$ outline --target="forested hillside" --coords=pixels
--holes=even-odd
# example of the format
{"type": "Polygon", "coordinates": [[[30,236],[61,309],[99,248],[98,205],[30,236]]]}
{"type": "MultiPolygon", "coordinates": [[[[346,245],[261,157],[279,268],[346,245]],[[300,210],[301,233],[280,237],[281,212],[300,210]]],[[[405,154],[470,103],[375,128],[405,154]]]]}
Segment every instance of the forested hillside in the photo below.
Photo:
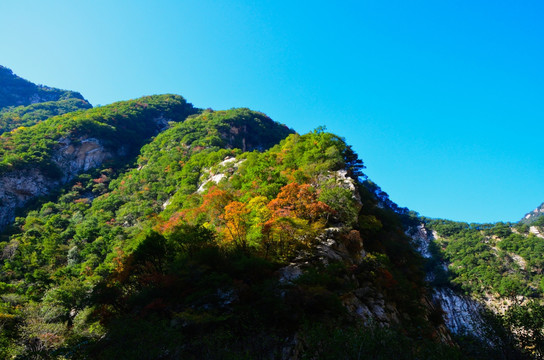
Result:
{"type": "Polygon", "coordinates": [[[92,107],[79,93],[75,92],[36,85],[15,75],[10,69],[0,66],[0,134],[4,132],[12,130],[22,126],[31,126],[52,116],[59,115],[81,109],[87,109],[92,107]]]}
{"type": "Polygon", "coordinates": [[[2,85],[0,89],[0,108],[11,106],[29,105],[33,103],[62,100],[64,99],[73,98],[84,99],[79,93],[71,91],[58,89],[40,85],[36,85],[27,80],[23,79],[16,75],[9,69],[0,65],[0,84],[2,85]]]}
{"type": "Polygon", "coordinates": [[[472,224],[441,220],[424,219],[425,225],[435,233],[431,271],[435,276],[432,283],[436,288],[450,287],[460,294],[464,294],[473,301],[484,305],[484,307],[495,320],[494,327],[504,328],[503,341],[520,347],[526,356],[541,358],[544,354],[544,312],[541,305],[544,298],[544,235],[544,227],[535,221],[530,226],[522,222],[518,223],[472,224]],[[447,266],[446,272],[441,266],[447,266]]]}
{"type": "Polygon", "coordinates": [[[8,107],[0,109],[0,134],[9,131],[22,127],[27,127],[35,124],[53,116],[60,115],[74,111],[88,109],[92,107],[88,102],[82,99],[74,98],[70,98],[64,100],[52,101],[37,103],[26,106],[8,107]]]}
{"type": "MultiPolygon", "coordinates": [[[[279,356],[283,353],[352,356],[364,345],[365,351],[409,357],[457,351],[447,346],[448,336],[438,317],[435,329],[428,320],[434,310],[430,304],[422,306],[426,294],[420,263],[392,210],[380,210],[377,198],[360,183],[362,163],[343,139],[320,130],[302,136],[260,114],[246,109],[204,112],[172,126],[143,148],[134,169],[107,167],[80,174],[55,198],[17,219],[10,233],[4,235],[3,280],[4,355],[118,358],[196,357],[205,349],[207,358],[279,356]],[[375,338],[395,340],[392,347],[373,344],[375,338]],[[346,349],[342,344],[350,338],[356,343],[346,349]],[[337,339],[331,342],[328,334],[336,334],[337,339]],[[416,338],[421,347],[410,346],[416,338]]],[[[47,120],[34,128],[57,129],[63,119],[74,120],[67,116],[47,120]]]]}
{"type": "Polygon", "coordinates": [[[105,163],[115,163],[119,166],[133,161],[141,146],[145,144],[150,138],[169,126],[169,122],[181,121],[199,111],[179,96],[171,95],[162,95],[141,98],[136,100],[115,103],[110,105],[85,111],[77,111],[54,117],[27,128],[20,128],[0,135],[0,200],[2,204],[0,211],[0,228],[12,222],[17,210],[40,196],[45,196],[57,192],[65,184],[81,173],[101,166],[105,163]]]}
{"type": "Polygon", "coordinates": [[[3,68],[3,73],[13,84],[3,92],[15,91],[22,95],[1,98],[13,106],[2,112],[5,131],[0,138],[0,357],[8,359],[275,359],[527,359],[542,356],[543,237],[539,220],[526,224],[469,224],[425,218],[397,205],[365,175],[363,162],[344,139],[320,127],[306,134],[298,134],[264,114],[244,108],[225,110],[197,109],[179,95],[155,95],[86,110],[83,98],[57,99],[37,104],[21,102],[31,91],[58,91],[28,83],[3,68]]]}

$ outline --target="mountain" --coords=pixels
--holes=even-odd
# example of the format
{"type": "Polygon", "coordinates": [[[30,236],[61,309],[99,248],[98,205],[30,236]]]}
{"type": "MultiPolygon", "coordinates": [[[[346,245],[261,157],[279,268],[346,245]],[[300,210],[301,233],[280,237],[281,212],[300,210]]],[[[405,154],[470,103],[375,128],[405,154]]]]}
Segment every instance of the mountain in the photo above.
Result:
{"type": "Polygon", "coordinates": [[[537,222],[541,225],[544,225],[543,218],[544,220],[544,203],[541,204],[541,205],[532,211],[526,214],[519,222],[528,225],[530,225],[536,222],[537,222]]]}
{"type": "Polygon", "coordinates": [[[84,100],[81,94],[72,91],[62,90],[45,86],[34,84],[13,74],[12,70],[0,65],[0,108],[11,106],[26,106],[31,104],[54,101],[64,100],[72,98],[77,99],[84,100]]]}
{"type": "Polygon", "coordinates": [[[364,163],[345,140],[321,127],[302,135],[260,113],[243,107],[227,110],[197,109],[179,95],[156,95],[48,117],[28,127],[14,129],[0,135],[0,266],[0,353],[3,358],[88,359],[238,359],[352,359],[515,359],[538,358],[542,353],[541,333],[544,316],[539,307],[543,291],[541,250],[544,240],[523,224],[469,224],[426,218],[393,203],[384,191],[364,175],[364,163]]]}
{"type": "Polygon", "coordinates": [[[27,127],[35,124],[53,116],[60,115],[67,113],[91,108],[92,106],[85,100],[74,98],[37,103],[26,106],[9,107],[0,109],[0,133],[7,132],[20,127],[27,127]]]}
{"type": "MultiPolygon", "coordinates": [[[[409,347],[408,338],[395,328],[400,326],[416,338],[422,335],[421,346],[454,351],[432,341],[433,335],[450,342],[446,330],[436,318],[437,328],[426,325],[436,310],[427,298],[417,256],[391,210],[381,210],[374,195],[358,181],[363,165],[343,139],[320,130],[301,136],[259,113],[242,108],[223,111],[206,111],[171,126],[142,148],[137,164],[126,171],[110,168],[77,177],[58,197],[18,220],[17,229],[9,238],[4,266],[9,270],[3,280],[11,291],[24,295],[6,307],[14,316],[19,306],[28,309],[27,301],[33,299],[43,317],[32,331],[30,323],[35,315],[24,314],[18,325],[25,330],[18,339],[27,349],[37,338],[42,348],[67,355],[74,341],[83,353],[94,358],[156,358],[171,353],[178,357],[197,357],[206,350],[205,358],[221,358],[249,353],[253,357],[314,352],[316,357],[325,354],[314,342],[326,341],[320,329],[333,332],[337,326],[345,326],[346,336],[357,337],[362,330],[356,324],[374,321],[381,326],[392,326],[391,332],[375,328],[376,334],[395,342],[390,354],[419,351],[409,347]],[[50,331],[58,343],[43,338],[50,331]]],[[[372,343],[373,339],[362,339],[347,352],[352,355],[364,341],[372,343]]],[[[330,354],[346,351],[339,347],[330,354]]]]}
{"type": "Polygon", "coordinates": [[[9,131],[21,126],[29,126],[53,116],[62,114],[82,109],[88,109],[92,107],[79,93],[71,91],[57,89],[45,86],[36,85],[15,75],[10,69],[0,66],[0,134],[4,132],[9,131]]]}
{"type": "Polygon", "coordinates": [[[0,201],[2,205],[0,212],[0,228],[13,221],[16,209],[23,206],[36,197],[47,195],[71,180],[80,173],[97,167],[108,161],[129,161],[139,150],[142,145],[161,130],[168,126],[169,121],[181,121],[198,110],[179,96],[164,95],[141,98],[137,100],[121,102],[83,112],[74,112],[52,118],[27,128],[22,128],[0,135],[0,142],[3,146],[0,150],[0,201]]]}
{"type": "Polygon", "coordinates": [[[421,252],[428,260],[426,267],[427,277],[433,287],[433,298],[439,301],[445,313],[447,326],[456,334],[470,334],[480,339],[485,339],[484,344],[496,344],[488,351],[498,358],[541,358],[544,353],[544,312],[541,305],[544,294],[544,260],[542,256],[544,249],[544,227],[535,223],[530,227],[522,223],[471,224],[438,219],[419,218],[419,227],[412,234],[421,252]]]}

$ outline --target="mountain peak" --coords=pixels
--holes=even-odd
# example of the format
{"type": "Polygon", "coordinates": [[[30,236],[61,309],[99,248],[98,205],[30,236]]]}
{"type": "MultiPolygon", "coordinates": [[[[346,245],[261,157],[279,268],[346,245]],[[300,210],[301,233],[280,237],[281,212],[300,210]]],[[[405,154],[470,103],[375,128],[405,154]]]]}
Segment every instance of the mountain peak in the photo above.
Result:
{"type": "Polygon", "coordinates": [[[85,100],[80,93],[72,91],[59,89],[41,85],[37,85],[14,74],[12,70],[6,67],[0,65],[0,108],[11,106],[24,106],[37,103],[70,99],[76,99],[85,100]]]}
{"type": "Polygon", "coordinates": [[[529,225],[533,223],[538,219],[544,216],[544,203],[542,203],[542,204],[532,211],[526,214],[520,221],[521,222],[529,225]]]}

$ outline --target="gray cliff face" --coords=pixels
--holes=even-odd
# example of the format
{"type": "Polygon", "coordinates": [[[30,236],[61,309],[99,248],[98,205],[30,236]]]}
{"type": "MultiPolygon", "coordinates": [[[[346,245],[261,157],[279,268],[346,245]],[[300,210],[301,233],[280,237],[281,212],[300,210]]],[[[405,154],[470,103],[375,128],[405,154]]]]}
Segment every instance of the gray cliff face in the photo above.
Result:
{"type": "MultiPolygon", "coordinates": [[[[60,138],[52,155],[53,162],[60,170],[60,177],[53,178],[36,169],[24,170],[19,170],[0,175],[0,230],[14,221],[16,209],[25,206],[31,199],[48,194],[73,179],[79,174],[102,165],[107,160],[127,156],[130,152],[123,144],[113,149],[105,147],[100,139],[90,137],[73,140],[69,138],[60,138]]],[[[161,116],[151,119],[157,128],[149,136],[155,135],[167,127],[170,119],[161,116]]]]}
{"type": "Polygon", "coordinates": [[[59,148],[53,153],[53,161],[58,166],[62,173],[61,179],[54,179],[47,176],[37,169],[28,169],[11,172],[0,176],[0,229],[11,223],[14,219],[16,209],[25,205],[32,199],[41,196],[46,195],[55,189],[71,180],[80,173],[99,166],[106,160],[110,159],[115,155],[124,155],[124,149],[120,148],[115,154],[105,149],[98,139],[89,138],[73,142],[67,139],[61,139],[59,142],[59,148]]]}
{"type": "MultiPolygon", "coordinates": [[[[360,265],[366,255],[361,238],[358,231],[352,230],[346,234],[346,229],[338,228],[327,228],[318,238],[318,242],[313,253],[301,254],[290,264],[279,270],[280,283],[289,283],[294,281],[308,269],[319,264],[328,264],[332,262],[340,261],[350,265],[360,265]]],[[[389,300],[370,281],[360,282],[352,274],[352,278],[346,280],[352,281],[358,284],[357,288],[342,296],[342,304],[351,315],[366,324],[373,322],[382,326],[388,326],[400,323],[400,314],[395,303],[389,300]]]]}
{"type": "Polygon", "coordinates": [[[433,296],[433,300],[440,305],[445,314],[445,322],[447,327],[452,333],[457,334],[469,333],[481,338],[485,336],[486,332],[485,321],[480,314],[485,310],[483,305],[466,296],[460,295],[456,293],[451,289],[447,288],[434,289],[433,296]]]}
{"type": "Polygon", "coordinates": [[[430,243],[435,240],[435,235],[427,229],[425,227],[423,224],[421,224],[415,228],[411,228],[406,231],[406,234],[412,239],[412,243],[414,247],[420,254],[422,256],[427,259],[432,256],[429,250],[430,243]]]}
{"type": "MultiPolygon", "coordinates": [[[[364,248],[364,242],[359,232],[344,224],[338,224],[338,227],[332,227],[325,229],[317,239],[317,243],[311,253],[301,253],[290,264],[278,270],[280,283],[291,283],[304,274],[307,269],[312,267],[335,262],[342,262],[349,267],[360,265],[368,255],[364,248]]],[[[410,321],[409,315],[400,311],[397,303],[374,283],[368,280],[360,280],[354,275],[345,279],[356,285],[354,289],[342,295],[342,304],[352,317],[364,324],[375,324],[379,326],[388,327],[398,325],[405,321],[410,321]]],[[[336,185],[351,191],[358,210],[363,206],[354,180],[347,176],[346,171],[338,171],[320,180],[335,179],[336,185]]],[[[436,314],[440,314],[440,307],[436,302],[433,294],[422,294],[419,300],[427,322],[436,314]]],[[[453,343],[447,324],[447,318],[445,318],[446,325],[440,323],[436,324],[433,335],[440,341],[444,343],[453,343]]],[[[421,240],[420,248],[426,248],[428,255],[428,238],[421,240]]]]}
{"type": "MultiPolygon", "coordinates": [[[[68,139],[61,139],[59,142],[60,148],[55,153],[53,157],[54,161],[63,173],[62,184],[70,180],[80,173],[100,166],[106,160],[112,158],[113,154],[105,149],[98,139],[94,138],[88,138],[76,143],[74,143],[68,139]]],[[[117,155],[123,155],[127,152],[122,147],[117,151],[117,155]]]]}
{"type": "MultiPolygon", "coordinates": [[[[326,229],[316,238],[317,242],[311,253],[302,253],[290,264],[279,270],[280,283],[289,283],[294,281],[308,269],[312,267],[329,264],[335,262],[342,262],[349,266],[356,266],[361,264],[367,255],[360,232],[345,224],[338,224],[338,227],[331,227],[326,229]]],[[[351,316],[365,324],[375,323],[381,326],[389,326],[399,324],[403,315],[398,311],[396,303],[388,298],[371,281],[359,281],[353,274],[347,281],[353,282],[357,284],[356,288],[342,296],[342,304],[351,316]]],[[[345,170],[340,170],[320,177],[320,182],[324,184],[333,178],[336,185],[350,191],[358,211],[362,206],[360,196],[354,179],[350,178],[345,170]]]]}
{"type": "MultiPolygon", "coordinates": [[[[292,283],[310,268],[317,265],[340,261],[350,266],[361,264],[367,256],[363,242],[358,231],[340,227],[326,229],[318,238],[318,242],[312,253],[301,254],[288,265],[278,270],[279,279],[280,283],[287,284],[292,283]]],[[[359,280],[353,276],[347,280],[356,284],[354,289],[342,295],[341,299],[342,304],[353,319],[367,325],[374,324],[383,327],[388,327],[398,325],[405,321],[411,320],[408,314],[401,312],[397,303],[370,281],[359,280]]],[[[440,307],[436,302],[434,297],[423,294],[420,299],[421,306],[425,311],[425,317],[427,321],[432,321],[433,314],[440,314],[440,307]]],[[[299,359],[302,351],[302,345],[296,333],[284,350],[282,359],[299,359]]],[[[433,336],[442,343],[454,344],[450,334],[449,318],[445,318],[446,325],[439,323],[435,325],[433,336]]],[[[466,305],[457,302],[452,304],[461,308],[466,305]]],[[[446,307],[446,312],[455,306],[446,307]]],[[[452,316],[452,321],[457,321],[452,316]]]]}
{"type": "MultiPolygon", "coordinates": [[[[481,338],[484,336],[485,322],[481,315],[482,311],[485,309],[484,305],[467,296],[458,294],[448,287],[433,288],[432,301],[443,310],[444,314],[445,325],[451,333],[456,334],[470,333],[481,338]]],[[[428,259],[432,257],[429,247],[431,243],[436,240],[436,233],[430,231],[421,224],[414,228],[409,228],[406,232],[412,239],[414,247],[424,258],[428,259]]],[[[434,278],[434,274],[430,273],[425,275],[428,282],[434,278]]],[[[443,264],[443,265],[447,272],[447,265],[443,264]]]]}
{"type": "Polygon", "coordinates": [[[14,220],[15,213],[15,209],[24,205],[31,199],[35,197],[47,194],[51,188],[58,185],[58,183],[47,178],[36,169],[32,169],[5,174],[0,177],[0,229],[14,220]]]}

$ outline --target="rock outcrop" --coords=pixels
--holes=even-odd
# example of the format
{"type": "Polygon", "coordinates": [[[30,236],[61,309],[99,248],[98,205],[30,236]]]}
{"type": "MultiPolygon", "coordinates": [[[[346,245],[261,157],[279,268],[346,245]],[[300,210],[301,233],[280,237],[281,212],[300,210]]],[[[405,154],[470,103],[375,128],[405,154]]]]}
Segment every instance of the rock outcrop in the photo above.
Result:
{"type": "Polygon", "coordinates": [[[106,160],[112,158],[113,155],[126,155],[126,151],[122,146],[117,150],[115,154],[106,150],[99,140],[95,138],[89,138],[74,142],[66,138],[64,138],[59,141],[60,148],[55,153],[53,157],[55,163],[62,171],[63,176],[61,182],[64,183],[70,180],[80,173],[100,166],[106,160]]]}
{"type": "MultiPolygon", "coordinates": [[[[485,322],[481,314],[486,309],[484,305],[467,296],[456,293],[453,289],[446,287],[433,287],[432,300],[436,306],[440,307],[444,314],[445,325],[450,332],[454,334],[459,334],[468,333],[482,338],[484,336],[485,322]]],[[[409,228],[405,233],[412,238],[414,247],[424,258],[429,259],[433,256],[430,249],[431,243],[436,240],[437,234],[427,229],[424,224],[420,224],[416,227],[409,228]]],[[[436,274],[428,273],[425,278],[430,282],[436,274]]],[[[447,272],[446,263],[442,265],[447,272]]]]}
{"type": "Polygon", "coordinates": [[[529,231],[533,234],[538,237],[544,238],[544,232],[543,234],[542,230],[535,226],[531,226],[529,231]]]}
{"type": "Polygon", "coordinates": [[[530,225],[531,224],[541,217],[543,217],[544,215],[544,203],[541,204],[541,205],[532,211],[526,214],[520,221],[522,223],[530,225]]]}
{"type": "Polygon", "coordinates": [[[48,175],[38,169],[27,169],[10,172],[0,176],[0,229],[13,221],[16,209],[24,206],[31,200],[37,197],[47,195],[53,191],[74,178],[80,173],[99,166],[106,160],[116,156],[121,156],[126,153],[122,146],[115,152],[105,149],[98,139],[93,138],[81,139],[74,141],[64,138],[59,141],[59,146],[52,156],[53,162],[61,171],[61,176],[57,178],[48,175]]]}
{"type": "Polygon", "coordinates": [[[32,169],[4,174],[0,178],[0,228],[13,221],[15,214],[15,209],[24,205],[32,198],[49,193],[52,187],[58,186],[58,181],[53,181],[36,169],[32,169]]]}
{"type": "Polygon", "coordinates": [[[475,301],[469,297],[458,294],[449,288],[436,288],[433,292],[433,300],[441,307],[444,312],[445,323],[449,331],[455,334],[471,334],[481,338],[485,336],[485,321],[480,314],[485,310],[483,305],[475,301]]]}

